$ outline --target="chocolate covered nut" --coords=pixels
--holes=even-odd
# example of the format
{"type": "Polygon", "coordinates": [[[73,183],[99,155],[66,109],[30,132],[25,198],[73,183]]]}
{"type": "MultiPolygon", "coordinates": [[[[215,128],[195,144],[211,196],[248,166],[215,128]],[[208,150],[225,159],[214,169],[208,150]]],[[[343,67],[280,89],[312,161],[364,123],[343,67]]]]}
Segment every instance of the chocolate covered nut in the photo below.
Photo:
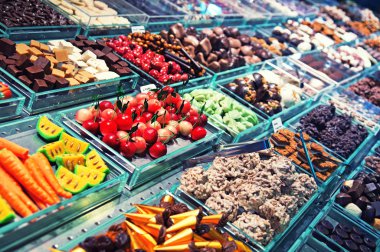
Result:
{"type": "Polygon", "coordinates": [[[213,61],[215,62],[213,62],[210,64],[208,66],[209,69],[215,72],[219,72],[220,70],[220,66],[219,62],[213,61]]]}
{"type": "Polygon", "coordinates": [[[252,56],[254,53],[251,46],[245,45],[247,46],[242,46],[240,49],[243,55],[246,56],[252,56]]]}
{"type": "Polygon", "coordinates": [[[218,59],[217,55],[213,53],[210,53],[207,59],[207,63],[210,63],[214,61],[217,61],[218,59]]]}
{"type": "Polygon", "coordinates": [[[214,33],[219,36],[223,34],[224,34],[223,29],[220,27],[214,27],[212,31],[208,29],[204,29],[202,32],[204,31],[206,34],[210,34],[210,31],[214,33]]]}
{"type": "Polygon", "coordinates": [[[49,90],[49,88],[45,81],[41,79],[35,79],[34,82],[32,90],[36,92],[41,92],[49,90]]]}
{"type": "Polygon", "coordinates": [[[243,34],[239,36],[238,37],[238,38],[240,41],[242,45],[249,45],[251,41],[251,39],[248,35],[244,34],[243,34]]]}
{"type": "Polygon", "coordinates": [[[212,49],[211,43],[210,42],[208,38],[204,38],[204,39],[200,41],[199,45],[200,49],[205,56],[208,56],[212,49]]]}
{"type": "Polygon", "coordinates": [[[230,37],[228,38],[230,47],[235,48],[239,48],[241,47],[241,43],[240,40],[233,38],[230,37]]]}

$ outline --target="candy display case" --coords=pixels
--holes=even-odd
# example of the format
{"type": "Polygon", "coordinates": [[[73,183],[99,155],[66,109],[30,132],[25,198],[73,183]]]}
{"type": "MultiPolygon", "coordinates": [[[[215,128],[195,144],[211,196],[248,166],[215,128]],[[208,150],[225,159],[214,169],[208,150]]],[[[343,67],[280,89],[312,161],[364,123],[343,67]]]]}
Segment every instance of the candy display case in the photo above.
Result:
{"type": "Polygon", "coordinates": [[[330,99],[328,96],[324,95],[320,100],[298,115],[284,123],[284,125],[293,129],[300,129],[306,127],[305,133],[309,132],[312,138],[314,139],[327,150],[342,160],[347,164],[357,164],[362,159],[365,152],[368,151],[369,147],[375,140],[373,134],[373,130],[355,118],[343,111],[338,107],[330,103],[330,99]],[[328,137],[322,139],[319,134],[325,135],[323,130],[331,131],[334,124],[341,119],[345,121],[346,125],[339,130],[343,130],[337,135],[334,133],[329,133],[328,137]],[[341,138],[346,133],[348,134],[353,133],[356,139],[354,144],[351,147],[349,143],[339,144],[335,141],[342,141],[341,138]],[[311,117],[318,117],[325,122],[315,121],[316,124],[322,123],[318,127],[313,124],[309,124],[311,117]],[[304,126],[300,122],[303,117],[304,119],[304,126]],[[315,131],[311,131],[311,127],[316,127],[315,131]],[[313,137],[313,134],[317,134],[317,138],[313,137]],[[333,137],[335,139],[333,144],[331,143],[333,137]],[[326,142],[331,147],[326,146],[326,142]]]}
{"type": "Polygon", "coordinates": [[[84,128],[74,119],[77,110],[83,108],[87,108],[92,104],[86,104],[88,105],[79,106],[75,108],[62,111],[57,117],[60,122],[68,127],[79,135],[83,136],[86,140],[92,143],[99,151],[103,151],[105,155],[115,163],[122,169],[130,174],[130,178],[127,183],[127,187],[131,189],[138,187],[156,177],[168,172],[176,165],[182,162],[182,160],[198,155],[198,154],[206,152],[211,149],[213,145],[217,144],[220,140],[221,134],[220,130],[212,123],[208,123],[205,128],[207,132],[207,136],[201,139],[202,140],[194,141],[179,137],[167,145],[167,154],[161,157],[154,159],[148,155],[136,156],[131,159],[128,159],[124,157],[117,151],[110,147],[99,138],[84,128]]]}
{"type": "MultiPolygon", "coordinates": [[[[0,74],[5,81],[9,83],[11,87],[12,87],[22,94],[25,98],[24,110],[29,114],[35,114],[69,106],[93,100],[94,96],[99,95],[99,97],[108,97],[113,95],[118,91],[129,92],[134,89],[137,84],[138,75],[132,72],[124,76],[116,78],[89,82],[87,84],[75,85],[52,89],[43,91],[43,90],[36,92],[31,85],[30,87],[23,83],[20,79],[4,68],[0,68],[0,74]]],[[[46,41],[42,40],[37,42],[45,43],[46,41]]]]}
{"type": "Polygon", "coordinates": [[[334,85],[342,85],[348,82],[354,78],[357,73],[352,71],[343,65],[327,57],[326,53],[311,51],[313,52],[292,55],[289,59],[301,67],[308,70],[316,75],[321,79],[334,85]]]}
{"type": "MultiPolygon", "coordinates": [[[[365,195],[369,192],[364,192],[359,195],[363,195],[367,203],[365,203],[363,210],[361,210],[362,205],[360,205],[360,201],[358,201],[347,204],[349,202],[342,196],[348,193],[346,189],[349,184],[357,179],[359,179],[358,181],[363,181],[358,178],[369,174],[373,176],[378,177],[377,173],[369,169],[359,165],[355,171],[351,173],[343,183],[339,189],[331,196],[331,204],[333,204],[334,208],[348,219],[360,226],[365,230],[367,230],[372,233],[376,234],[376,236],[380,236],[380,232],[376,223],[378,223],[378,218],[374,219],[378,215],[373,215],[365,210],[367,209],[365,206],[373,204],[372,210],[375,209],[375,214],[377,208],[375,208],[377,203],[379,202],[374,199],[369,201],[365,195]],[[342,192],[346,191],[346,193],[342,192]]],[[[370,182],[366,179],[360,184],[364,187],[370,182]]],[[[379,244],[379,239],[377,239],[377,244],[379,244]]],[[[351,196],[351,190],[349,193],[351,196]]]]}
{"type": "MultiPolygon", "coordinates": [[[[256,229],[252,228],[249,232],[256,233],[257,237],[262,239],[261,242],[258,241],[230,221],[228,223],[227,228],[237,234],[250,246],[254,248],[254,251],[274,251],[280,248],[283,241],[287,239],[290,235],[294,239],[295,232],[301,223],[306,212],[318,202],[320,195],[320,190],[316,189],[310,196],[306,203],[298,209],[294,216],[290,217],[290,221],[287,217],[282,230],[274,234],[272,238],[268,239],[266,237],[270,232],[259,233],[267,224],[261,223],[262,219],[259,217],[257,221],[261,224],[261,229],[256,229]]],[[[177,196],[184,199],[188,202],[195,206],[201,206],[209,215],[219,213],[206,205],[204,200],[202,200],[187,192],[180,187],[183,185],[176,184],[172,189],[177,196]]],[[[206,174],[212,163],[197,163],[195,170],[204,169],[206,174]]],[[[191,175],[186,173],[191,169],[185,171],[180,181],[186,181],[186,175],[191,175]]],[[[229,200],[228,196],[221,196],[224,203],[229,200]]],[[[241,215],[244,210],[240,209],[237,212],[237,216],[241,215]]],[[[221,181],[219,176],[219,185],[224,186],[223,182],[221,181]]],[[[214,202],[218,202],[217,198],[214,202]]],[[[297,171],[297,172],[304,173],[301,171],[297,171]]],[[[194,176],[198,176],[195,173],[194,176]]],[[[224,174],[220,174],[222,177],[224,174]]],[[[233,215],[235,214],[231,213],[229,214],[233,215]]],[[[236,178],[231,178],[232,180],[236,178]]],[[[242,183],[240,179],[240,183],[242,183]]],[[[187,188],[188,184],[186,184],[187,188]]]]}
{"type": "MultiPolygon", "coordinates": [[[[2,249],[10,251],[14,248],[34,239],[39,236],[59,226],[113,198],[120,194],[125,183],[128,177],[126,173],[119,170],[113,162],[101,155],[109,168],[110,172],[103,183],[88,189],[68,199],[63,200],[59,203],[46,208],[35,213],[27,217],[23,218],[17,216],[13,222],[0,226],[0,242],[2,249]]],[[[29,149],[33,153],[46,143],[37,134],[36,125],[39,117],[35,116],[15,121],[0,125],[0,136],[29,149]]],[[[74,133],[68,128],[63,126],[65,131],[69,134],[74,133]]]]}
{"type": "Polygon", "coordinates": [[[133,5],[124,0],[106,1],[98,1],[97,6],[98,10],[94,12],[93,7],[89,8],[84,4],[79,4],[75,1],[69,0],[44,0],[46,1],[50,1],[50,4],[62,12],[76,23],[82,28],[82,34],[89,36],[110,35],[123,33],[127,29],[134,25],[145,25],[148,21],[148,15],[143,12],[133,5]]]}
{"type": "Polygon", "coordinates": [[[185,98],[189,100],[193,99],[192,105],[196,107],[200,110],[204,107],[204,113],[208,116],[210,121],[223,131],[222,138],[225,142],[239,142],[249,140],[251,139],[253,135],[259,134],[265,131],[269,126],[269,122],[259,114],[237,101],[228,94],[224,93],[219,87],[210,88],[207,86],[199,86],[180,90],[180,92],[185,98]]]}
{"type": "Polygon", "coordinates": [[[5,33],[7,37],[11,39],[20,41],[32,39],[55,39],[70,38],[75,36],[79,34],[80,30],[80,26],[76,24],[72,21],[64,17],[64,11],[56,10],[49,4],[48,0],[37,0],[41,4],[47,6],[46,9],[50,9],[51,15],[55,17],[60,14],[62,20],[66,19],[67,21],[63,23],[53,25],[49,25],[50,20],[48,19],[52,17],[46,17],[45,24],[43,25],[31,24],[27,25],[23,24],[10,24],[0,23],[0,28],[1,32],[5,33]]]}
{"type": "MultiPolygon", "coordinates": [[[[304,93],[300,80],[278,67],[269,63],[265,63],[260,66],[254,67],[257,69],[248,73],[234,76],[233,78],[226,79],[216,82],[216,83],[221,90],[248,107],[268,120],[271,121],[276,118],[280,118],[283,122],[293,117],[303,110],[311,105],[312,101],[309,96],[304,93]],[[275,84],[275,87],[270,87],[268,92],[273,96],[266,99],[256,100],[259,95],[259,89],[255,90],[254,98],[251,98],[250,90],[242,90],[245,77],[252,81],[254,81],[261,76],[264,80],[262,83],[275,84]],[[281,92],[284,90],[293,90],[289,93],[281,92]],[[276,105],[271,104],[276,101],[276,105]],[[263,103],[267,102],[267,104],[259,105],[263,103]],[[250,98],[254,100],[249,102],[250,98]],[[271,109],[266,107],[270,105],[271,109]]],[[[256,80],[255,85],[260,85],[256,80]]]]}
{"type": "MultiPolygon", "coordinates": [[[[1,99],[0,102],[0,123],[20,117],[22,113],[23,107],[25,101],[25,97],[20,94],[17,90],[12,87],[10,87],[10,89],[12,93],[12,97],[7,99],[1,99]]],[[[0,78],[0,82],[2,82],[1,80],[0,78]]]]}
{"type": "Polygon", "coordinates": [[[291,251],[351,251],[357,247],[359,247],[368,251],[376,251],[376,248],[380,245],[379,240],[379,235],[371,231],[360,223],[342,213],[334,206],[328,204],[315,219],[310,226],[292,246],[291,251]],[[348,233],[352,235],[346,240],[340,238],[348,233]],[[349,241],[351,242],[344,243],[344,241],[349,241]],[[340,231],[344,229],[344,233],[340,231]]]}

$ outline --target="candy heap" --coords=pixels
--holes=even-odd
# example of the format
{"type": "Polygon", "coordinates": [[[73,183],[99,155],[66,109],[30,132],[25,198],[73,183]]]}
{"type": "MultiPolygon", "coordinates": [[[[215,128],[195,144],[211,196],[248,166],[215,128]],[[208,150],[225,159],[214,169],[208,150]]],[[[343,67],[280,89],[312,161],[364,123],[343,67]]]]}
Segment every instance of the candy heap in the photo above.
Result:
{"type": "MultiPolygon", "coordinates": [[[[271,135],[270,139],[276,151],[280,154],[286,156],[290,159],[297,165],[311,172],[311,170],[307,159],[306,154],[303,148],[299,133],[295,133],[287,129],[282,129],[271,135]]],[[[317,177],[324,181],[329,177],[334,170],[338,167],[337,162],[338,161],[326,152],[323,147],[316,143],[311,141],[310,136],[303,132],[303,138],[304,138],[310,159],[316,172],[317,177]]]]}
{"type": "Polygon", "coordinates": [[[244,78],[239,78],[230,83],[225,86],[226,88],[270,116],[281,112],[283,108],[288,108],[301,101],[301,89],[291,83],[292,81],[297,82],[293,79],[291,79],[287,76],[283,76],[277,75],[274,71],[266,70],[260,70],[260,71],[244,78]]]}
{"type": "Polygon", "coordinates": [[[194,210],[190,210],[185,203],[176,203],[172,196],[165,195],[158,206],[136,204],[137,213],[125,213],[126,218],[125,222],[111,226],[106,233],[96,236],[88,237],[70,252],[78,252],[82,251],[91,252],[105,251],[109,252],[118,251],[188,251],[221,251],[225,252],[229,251],[244,252],[252,251],[241,242],[235,240],[226,233],[222,234],[217,230],[226,224],[226,220],[223,214],[204,216],[201,208],[194,210]]]}
{"type": "Polygon", "coordinates": [[[216,157],[210,167],[206,170],[199,166],[186,170],[181,177],[181,189],[201,200],[210,208],[219,213],[228,214],[228,220],[241,230],[261,244],[266,245],[273,239],[275,235],[284,231],[292,218],[312,196],[318,187],[315,182],[309,175],[297,173],[294,166],[288,158],[268,152],[263,159],[258,153],[251,153],[228,157],[216,157]]]}
{"type": "Polygon", "coordinates": [[[335,106],[331,105],[320,105],[300,119],[300,128],[305,132],[315,139],[321,142],[325,146],[332,150],[343,157],[348,158],[364,140],[367,137],[368,133],[365,127],[361,125],[357,125],[353,123],[351,117],[345,114],[337,115],[335,106]]]}
{"type": "Polygon", "coordinates": [[[364,98],[373,104],[379,107],[380,107],[380,81],[374,78],[368,77],[367,77],[360,80],[354,84],[349,87],[349,90],[354,92],[356,94],[364,98]]]}

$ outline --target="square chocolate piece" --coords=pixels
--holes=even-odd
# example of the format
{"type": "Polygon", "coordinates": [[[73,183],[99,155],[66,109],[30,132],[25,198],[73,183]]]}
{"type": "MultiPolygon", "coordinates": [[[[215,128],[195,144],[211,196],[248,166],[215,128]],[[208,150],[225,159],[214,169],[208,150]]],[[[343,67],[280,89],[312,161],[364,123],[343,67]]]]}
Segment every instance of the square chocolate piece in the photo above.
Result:
{"type": "Polygon", "coordinates": [[[57,81],[57,77],[56,77],[53,75],[45,75],[44,80],[46,83],[50,88],[54,88],[57,81]]]}
{"type": "Polygon", "coordinates": [[[113,51],[113,49],[107,46],[108,47],[104,47],[102,50],[103,53],[107,54],[113,51]]]}
{"type": "Polygon", "coordinates": [[[121,76],[126,76],[130,74],[131,72],[132,71],[128,68],[119,68],[115,70],[116,73],[121,76]]]}
{"type": "Polygon", "coordinates": [[[22,75],[23,73],[23,71],[19,69],[14,65],[7,65],[9,66],[5,69],[11,74],[12,74],[12,75],[17,77],[22,75]]]}
{"type": "Polygon", "coordinates": [[[114,64],[118,62],[120,60],[118,56],[111,52],[112,53],[109,53],[104,56],[104,61],[105,59],[106,63],[110,64],[114,64]]]}
{"type": "Polygon", "coordinates": [[[45,81],[41,79],[35,79],[34,82],[32,90],[36,92],[41,92],[49,90],[49,88],[45,81]]]}
{"type": "Polygon", "coordinates": [[[26,74],[31,80],[38,79],[43,79],[45,74],[44,75],[44,71],[41,67],[33,65],[25,69],[26,74]]]}
{"type": "Polygon", "coordinates": [[[105,56],[105,52],[104,54],[101,50],[97,49],[92,52],[98,57],[96,58],[103,58],[105,56]]]}
{"type": "Polygon", "coordinates": [[[20,80],[27,86],[31,88],[33,83],[26,75],[23,75],[18,77],[19,79],[20,80]]]}
{"type": "Polygon", "coordinates": [[[1,38],[0,41],[0,53],[1,51],[4,55],[9,56],[13,55],[16,51],[16,43],[11,40],[7,38],[1,38]]]}
{"type": "Polygon", "coordinates": [[[7,65],[16,65],[16,60],[12,59],[8,59],[10,58],[6,59],[5,58],[4,63],[7,65]]]}
{"type": "Polygon", "coordinates": [[[33,65],[34,64],[30,61],[28,56],[26,55],[21,55],[19,59],[17,60],[16,65],[19,69],[24,69],[28,67],[33,65]]]}
{"type": "Polygon", "coordinates": [[[48,73],[50,69],[51,65],[51,63],[47,58],[43,57],[40,56],[34,63],[35,66],[37,66],[41,67],[44,71],[46,73],[48,73]]]}
{"type": "Polygon", "coordinates": [[[127,62],[122,60],[121,60],[117,63],[121,66],[124,67],[128,67],[129,66],[127,62]]]}
{"type": "Polygon", "coordinates": [[[87,40],[87,37],[84,35],[77,35],[75,38],[76,41],[87,40]]]}
{"type": "Polygon", "coordinates": [[[57,78],[56,83],[56,88],[64,88],[69,86],[69,81],[64,78],[57,77],[56,80],[57,78]]]}

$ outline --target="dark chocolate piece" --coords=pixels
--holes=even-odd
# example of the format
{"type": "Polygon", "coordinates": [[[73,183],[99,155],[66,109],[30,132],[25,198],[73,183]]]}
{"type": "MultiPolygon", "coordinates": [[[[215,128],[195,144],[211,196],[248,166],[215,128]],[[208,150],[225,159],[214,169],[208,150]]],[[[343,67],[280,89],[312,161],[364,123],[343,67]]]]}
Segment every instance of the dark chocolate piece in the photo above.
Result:
{"type": "Polygon", "coordinates": [[[373,252],[371,251],[373,250],[368,247],[362,244],[362,245],[359,246],[359,251],[362,252],[373,252]]]}
{"type": "Polygon", "coordinates": [[[123,67],[128,67],[129,66],[127,62],[122,60],[121,60],[116,64],[118,64],[123,67]]]}
{"type": "Polygon", "coordinates": [[[345,240],[344,243],[344,247],[348,249],[350,251],[358,251],[359,248],[357,244],[351,240],[345,240]]]}
{"type": "Polygon", "coordinates": [[[349,236],[347,232],[342,229],[337,227],[334,231],[335,235],[336,234],[343,239],[348,239],[349,236]]]}
{"type": "Polygon", "coordinates": [[[48,73],[50,69],[51,65],[51,63],[47,58],[40,56],[34,63],[35,66],[37,66],[41,67],[44,71],[46,73],[48,73]]]}
{"type": "Polygon", "coordinates": [[[348,233],[352,232],[352,227],[347,225],[345,225],[341,223],[339,223],[337,227],[343,230],[348,233]]]}
{"type": "Polygon", "coordinates": [[[322,220],[321,222],[322,226],[323,226],[331,233],[333,231],[334,227],[328,220],[322,220]]]}
{"type": "Polygon", "coordinates": [[[54,88],[57,81],[57,77],[56,77],[53,75],[46,75],[44,78],[45,81],[50,88],[54,88]]]}
{"type": "Polygon", "coordinates": [[[360,235],[353,233],[351,234],[350,235],[350,239],[353,241],[358,245],[362,244],[363,242],[363,240],[360,235]]]}
{"type": "Polygon", "coordinates": [[[376,241],[371,239],[372,238],[366,237],[365,236],[363,240],[365,245],[372,249],[375,249],[376,247],[376,241]]]}
{"type": "Polygon", "coordinates": [[[364,191],[364,187],[361,181],[355,180],[352,186],[348,192],[349,195],[351,195],[352,199],[355,200],[359,198],[363,193],[364,191]]]}
{"type": "Polygon", "coordinates": [[[26,55],[21,55],[19,59],[17,60],[16,65],[19,69],[24,69],[28,67],[33,65],[31,61],[30,61],[28,56],[26,55]]]}
{"type": "Polygon", "coordinates": [[[113,51],[113,49],[107,46],[108,47],[104,47],[101,51],[105,54],[107,54],[113,51]]]}
{"type": "Polygon", "coordinates": [[[33,87],[33,91],[37,92],[41,92],[49,90],[49,88],[45,81],[41,79],[35,79],[34,82],[33,87]]]}
{"type": "Polygon", "coordinates": [[[129,75],[132,71],[128,68],[119,68],[115,70],[116,73],[121,76],[125,76],[129,75]]]}
{"type": "Polygon", "coordinates": [[[375,216],[375,218],[380,218],[380,201],[375,201],[377,202],[372,202],[371,205],[375,210],[376,211],[375,216]]]}
{"type": "Polygon", "coordinates": [[[322,225],[320,224],[319,223],[316,227],[317,230],[323,234],[327,236],[330,234],[329,230],[322,225]]]}
{"type": "Polygon", "coordinates": [[[64,78],[57,77],[56,84],[55,83],[56,87],[57,88],[64,88],[69,86],[69,81],[64,78]]]}
{"type": "MultiPolygon", "coordinates": [[[[377,190],[376,183],[375,185],[376,182],[374,183],[370,183],[365,185],[364,193],[366,194],[371,193],[375,193],[377,190]]],[[[376,178],[374,179],[376,180],[376,178]]]]}
{"type": "Polygon", "coordinates": [[[17,61],[13,59],[8,59],[10,58],[3,60],[6,66],[7,64],[7,66],[10,65],[16,65],[17,61]]]}
{"type": "Polygon", "coordinates": [[[12,74],[12,75],[17,77],[22,75],[23,73],[23,71],[19,69],[14,65],[7,65],[9,66],[5,69],[11,74],[12,74]]]}
{"type": "Polygon", "coordinates": [[[362,210],[364,210],[370,202],[367,198],[368,197],[362,196],[354,203],[362,210]]]}
{"type": "Polygon", "coordinates": [[[104,56],[104,60],[109,64],[113,64],[118,63],[116,62],[120,60],[118,56],[113,53],[109,53],[104,56]]]}
{"type": "Polygon", "coordinates": [[[360,236],[364,236],[364,234],[362,230],[358,227],[357,226],[353,226],[352,231],[354,233],[360,236]]]}
{"type": "Polygon", "coordinates": [[[94,54],[98,57],[96,58],[103,58],[106,54],[100,50],[99,49],[95,49],[97,50],[94,50],[94,54]]]}
{"type": "Polygon", "coordinates": [[[29,78],[33,80],[36,79],[43,79],[44,77],[44,71],[41,67],[33,65],[25,69],[26,73],[26,74],[29,78]]]}
{"type": "Polygon", "coordinates": [[[337,235],[336,234],[332,234],[330,237],[331,239],[335,241],[335,242],[341,246],[343,246],[343,242],[344,243],[342,239],[337,235]]]}
{"type": "MultiPolygon", "coordinates": [[[[7,38],[1,38],[0,41],[0,53],[1,51],[4,55],[9,56],[13,55],[16,51],[16,43],[11,40],[7,38]]],[[[2,14],[1,16],[3,16],[3,12],[2,14]]]]}
{"type": "Polygon", "coordinates": [[[87,37],[84,35],[77,35],[75,38],[76,41],[87,40],[87,37]]]}
{"type": "Polygon", "coordinates": [[[33,82],[25,75],[20,76],[18,77],[26,86],[31,87],[32,87],[33,82]]]}
{"type": "Polygon", "coordinates": [[[350,195],[345,193],[339,193],[336,197],[335,202],[336,200],[336,203],[342,206],[343,207],[344,207],[350,203],[352,203],[352,199],[350,195]]]}

